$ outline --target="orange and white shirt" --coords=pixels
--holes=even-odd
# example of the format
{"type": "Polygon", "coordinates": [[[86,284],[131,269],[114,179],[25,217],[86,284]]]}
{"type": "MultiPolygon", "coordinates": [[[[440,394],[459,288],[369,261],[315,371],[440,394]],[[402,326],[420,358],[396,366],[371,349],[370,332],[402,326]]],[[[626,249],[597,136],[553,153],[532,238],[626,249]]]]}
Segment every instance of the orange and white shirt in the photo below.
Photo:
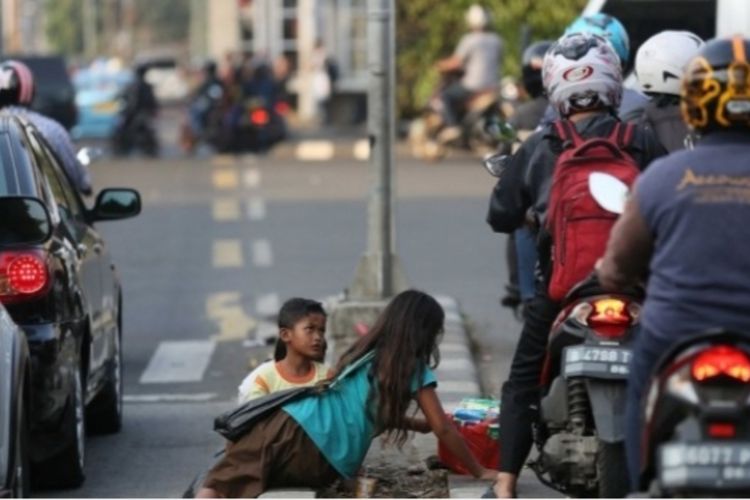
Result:
{"type": "Polygon", "coordinates": [[[261,364],[246,377],[239,386],[238,402],[241,404],[255,398],[286,389],[313,385],[328,378],[331,372],[330,368],[323,363],[313,362],[310,372],[303,376],[296,376],[285,371],[279,363],[272,360],[261,364]]]}

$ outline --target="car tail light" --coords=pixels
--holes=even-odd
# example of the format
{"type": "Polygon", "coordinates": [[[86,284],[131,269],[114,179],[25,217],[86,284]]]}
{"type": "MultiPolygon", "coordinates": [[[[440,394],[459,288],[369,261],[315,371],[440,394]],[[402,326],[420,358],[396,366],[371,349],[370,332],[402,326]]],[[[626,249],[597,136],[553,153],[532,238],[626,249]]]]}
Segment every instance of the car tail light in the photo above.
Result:
{"type": "Polygon", "coordinates": [[[250,111],[250,119],[251,123],[258,126],[262,126],[268,124],[270,120],[270,116],[267,110],[261,108],[257,108],[250,111]]]}
{"type": "Polygon", "coordinates": [[[633,320],[629,311],[628,305],[625,301],[614,298],[607,298],[594,301],[591,304],[593,309],[587,320],[588,325],[600,336],[607,338],[615,338],[623,336],[626,332],[628,327],[632,324],[633,320]]]}
{"type": "Polygon", "coordinates": [[[726,422],[715,422],[708,425],[708,433],[710,437],[720,439],[733,439],[736,435],[736,426],[734,423],[726,422]]]}
{"type": "Polygon", "coordinates": [[[274,106],[274,110],[280,115],[284,116],[289,112],[291,108],[290,108],[289,104],[284,101],[277,101],[274,106]]]}
{"type": "Polygon", "coordinates": [[[746,383],[750,382],[750,359],[746,353],[732,346],[721,345],[710,348],[698,354],[693,362],[691,371],[694,379],[699,382],[709,380],[721,376],[725,376],[746,383]]]}
{"type": "Polygon", "coordinates": [[[44,252],[40,251],[14,251],[0,253],[0,302],[7,303],[17,302],[37,297],[46,293],[50,285],[49,271],[44,252]]]}

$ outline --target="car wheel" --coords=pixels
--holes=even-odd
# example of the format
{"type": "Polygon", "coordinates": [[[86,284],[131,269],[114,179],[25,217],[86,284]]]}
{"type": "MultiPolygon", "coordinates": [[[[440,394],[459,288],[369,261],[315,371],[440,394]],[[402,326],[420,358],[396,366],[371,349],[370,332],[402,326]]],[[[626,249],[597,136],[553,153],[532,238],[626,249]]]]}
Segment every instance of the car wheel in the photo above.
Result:
{"type": "Polygon", "coordinates": [[[14,498],[28,498],[30,491],[30,474],[28,430],[27,401],[24,388],[18,396],[18,406],[15,442],[14,460],[12,465],[13,469],[11,475],[13,479],[12,492],[14,498]]]}
{"type": "Polygon", "coordinates": [[[35,482],[38,473],[41,485],[56,488],[74,488],[80,486],[84,480],[85,434],[86,425],[85,414],[85,399],[83,377],[79,369],[74,375],[72,401],[69,410],[71,414],[67,417],[66,421],[71,427],[68,434],[71,436],[71,440],[62,452],[41,464],[35,468],[35,482]]]}
{"type": "Polygon", "coordinates": [[[88,428],[92,433],[101,434],[110,434],[120,432],[122,425],[123,401],[122,359],[121,336],[118,328],[113,340],[113,354],[106,384],[100,393],[89,406],[87,413],[88,428]]]}

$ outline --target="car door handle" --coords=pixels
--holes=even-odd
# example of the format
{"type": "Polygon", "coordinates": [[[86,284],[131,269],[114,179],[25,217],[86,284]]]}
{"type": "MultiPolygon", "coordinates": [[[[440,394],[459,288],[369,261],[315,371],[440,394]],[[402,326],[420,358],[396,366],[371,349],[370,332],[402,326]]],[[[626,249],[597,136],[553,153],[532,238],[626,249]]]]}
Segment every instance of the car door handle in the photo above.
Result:
{"type": "Polygon", "coordinates": [[[95,243],[92,248],[95,253],[97,254],[101,254],[102,252],[103,247],[101,243],[95,243]]]}

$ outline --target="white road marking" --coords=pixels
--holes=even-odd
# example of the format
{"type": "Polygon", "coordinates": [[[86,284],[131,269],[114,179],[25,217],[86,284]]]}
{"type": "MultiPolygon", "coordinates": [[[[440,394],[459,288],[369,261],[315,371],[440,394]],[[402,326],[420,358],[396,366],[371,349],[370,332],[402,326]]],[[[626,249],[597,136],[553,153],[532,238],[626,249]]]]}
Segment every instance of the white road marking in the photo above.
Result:
{"type": "Polygon", "coordinates": [[[262,198],[253,197],[248,200],[247,209],[247,215],[250,220],[261,220],[265,218],[266,214],[266,205],[264,199],[262,198]]]}
{"type": "Polygon", "coordinates": [[[254,240],[252,246],[253,262],[256,267],[265,268],[273,266],[273,254],[270,242],[264,239],[254,240]]]}
{"type": "Polygon", "coordinates": [[[218,327],[218,333],[211,338],[217,342],[233,341],[240,341],[246,339],[249,332],[256,328],[257,322],[254,318],[246,314],[242,305],[240,292],[222,292],[209,295],[206,302],[206,313],[208,318],[216,322],[218,327]]]}
{"type": "Polygon", "coordinates": [[[221,168],[214,171],[212,175],[212,181],[215,188],[217,189],[226,190],[235,189],[239,186],[238,172],[234,169],[221,168]]]}
{"type": "Polygon", "coordinates": [[[257,298],[255,310],[256,314],[262,317],[277,316],[280,306],[280,300],[278,294],[274,293],[262,295],[257,298]]]}
{"type": "Polygon", "coordinates": [[[135,404],[140,403],[180,402],[203,402],[213,400],[219,396],[215,393],[198,393],[194,394],[150,394],[128,395],[123,395],[123,402],[135,404]]]}
{"type": "Polygon", "coordinates": [[[161,383],[200,382],[212,356],[216,343],[212,341],[164,341],[159,344],[146,369],[141,376],[140,384],[161,383]]]}
{"type": "Polygon", "coordinates": [[[213,266],[216,268],[234,268],[243,266],[243,261],[242,246],[240,240],[217,240],[213,242],[213,266]]]}
{"type": "Polygon", "coordinates": [[[260,185],[262,177],[260,169],[254,168],[247,168],[244,173],[243,179],[245,186],[252,189],[256,188],[260,185]]]}
{"type": "Polygon", "coordinates": [[[213,201],[213,218],[217,221],[229,221],[238,220],[240,217],[240,204],[236,199],[228,198],[220,198],[213,201]]]}
{"type": "Polygon", "coordinates": [[[295,155],[298,160],[307,161],[326,161],[332,159],[335,153],[335,149],[334,144],[330,141],[302,141],[297,146],[295,155]]]}
{"type": "Polygon", "coordinates": [[[366,139],[361,139],[354,144],[353,149],[353,154],[354,158],[361,161],[367,161],[370,157],[370,142],[366,139]]]}

